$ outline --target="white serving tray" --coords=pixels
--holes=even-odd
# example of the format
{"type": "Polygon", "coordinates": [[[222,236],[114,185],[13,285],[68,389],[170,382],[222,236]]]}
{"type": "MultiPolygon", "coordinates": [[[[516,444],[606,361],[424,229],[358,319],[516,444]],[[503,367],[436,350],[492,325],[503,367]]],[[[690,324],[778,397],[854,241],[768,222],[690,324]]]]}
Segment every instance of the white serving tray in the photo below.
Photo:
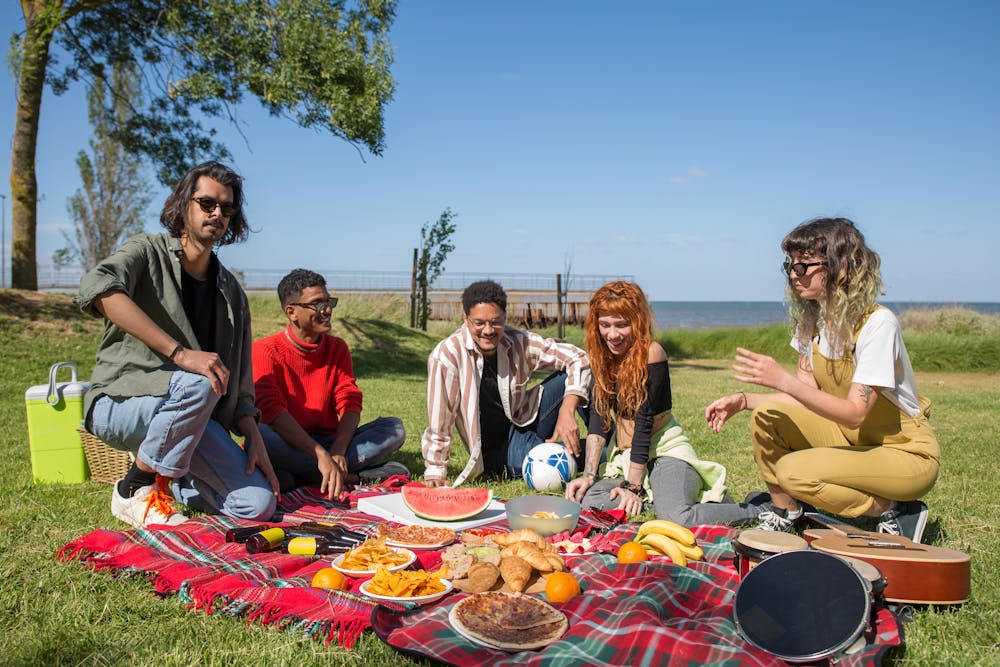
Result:
{"type": "Polygon", "coordinates": [[[445,522],[428,520],[417,516],[407,507],[403,501],[401,492],[385,495],[366,497],[358,500],[357,511],[407,525],[450,528],[457,531],[482,526],[504,518],[505,514],[505,505],[494,498],[484,511],[472,518],[466,520],[445,522]]]}

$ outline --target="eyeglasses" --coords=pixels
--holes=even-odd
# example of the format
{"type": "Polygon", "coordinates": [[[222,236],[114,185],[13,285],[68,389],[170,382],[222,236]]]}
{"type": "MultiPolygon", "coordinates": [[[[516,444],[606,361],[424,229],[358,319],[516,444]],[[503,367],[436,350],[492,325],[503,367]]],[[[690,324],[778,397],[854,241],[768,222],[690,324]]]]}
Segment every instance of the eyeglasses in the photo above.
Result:
{"type": "Polygon", "coordinates": [[[332,297],[327,300],[323,300],[309,303],[290,303],[287,305],[297,306],[313,310],[319,314],[321,314],[332,311],[336,306],[339,300],[337,297],[332,297]]]}
{"type": "Polygon", "coordinates": [[[826,262],[799,262],[793,263],[786,260],[782,265],[782,271],[786,276],[793,272],[796,277],[803,277],[807,272],[809,267],[818,266],[824,266],[826,262]]]}
{"type": "Polygon", "coordinates": [[[211,197],[201,196],[199,197],[192,197],[192,201],[196,202],[205,214],[211,214],[218,207],[222,216],[227,218],[232,216],[236,212],[237,208],[232,202],[221,202],[211,197]]]}
{"type": "Polygon", "coordinates": [[[475,330],[484,330],[488,324],[494,329],[499,329],[504,327],[504,321],[499,319],[486,321],[484,320],[470,319],[469,322],[475,330]]]}

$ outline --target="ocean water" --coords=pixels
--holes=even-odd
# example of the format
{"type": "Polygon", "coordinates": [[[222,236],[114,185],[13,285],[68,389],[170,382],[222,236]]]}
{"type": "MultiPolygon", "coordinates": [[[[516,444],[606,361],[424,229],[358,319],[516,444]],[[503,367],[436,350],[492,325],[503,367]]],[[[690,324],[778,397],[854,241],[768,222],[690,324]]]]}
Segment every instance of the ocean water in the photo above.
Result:
{"type": "MultiPolygon", "coordinates": [[[[787,321],[787,310],[782,302],[763,302],[759,301],[743,302],[714,301],[710,302],[684,301],[655,301],[651,303],[653,309],[657,330],[672,329],[704,329],[720,327],[759,326],[787,321]]],[[[946,306],[959,306],[987,314],[1000,314],[1000,303],[884,302],[886,306],[898,313],[913,309],[934,309],[946,306]]]]}

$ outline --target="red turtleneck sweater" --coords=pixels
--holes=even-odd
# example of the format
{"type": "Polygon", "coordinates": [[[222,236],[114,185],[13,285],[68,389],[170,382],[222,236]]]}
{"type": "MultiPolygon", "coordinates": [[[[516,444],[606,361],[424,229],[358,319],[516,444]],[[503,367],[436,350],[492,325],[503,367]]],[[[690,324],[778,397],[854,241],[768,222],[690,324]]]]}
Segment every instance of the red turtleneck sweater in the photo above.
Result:
{"type": "Polygon", "coordinates": [[[339,424],[339,416],[346,411],[362,412],[362,394],[353,375],[352,360],[346,342],[338,337],[323,335],[316,344],[304,343],[292,334],[289,326],[283,332],[254,341],[252,355],[256,405],[261,411],[261,422],[269,423],[286,411],[308,432],[319,434],[334,434],[339,424]]]}

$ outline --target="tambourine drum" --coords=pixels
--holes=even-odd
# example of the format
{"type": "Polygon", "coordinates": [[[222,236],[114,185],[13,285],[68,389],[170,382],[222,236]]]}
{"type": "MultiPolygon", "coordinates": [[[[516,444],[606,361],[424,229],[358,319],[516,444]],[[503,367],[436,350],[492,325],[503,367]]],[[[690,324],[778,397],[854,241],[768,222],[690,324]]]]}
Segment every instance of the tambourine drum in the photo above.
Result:
{"type": "Polygon", "coordinates": [[[825,658],[844,651],[860,640],[869,624],[872,603],[869,584],[853,567],[839,557],[819,551],[803,550],[776,554],[763,560],[747,574],[738,587],[734,604],[734,619],[740,633],[748,643],[788,662],[808,662],[825,658]]]}
{"type": "Polygon", "coordinates": [[[808,549],[808,543],[801,537],[788,533],[755,529],[743,530],[737,537],[732,540],[732,545],[735,552],[735,562],[738,573],[741,579],[745,577],[749,571],[766,558],[781,553],[808,549]]]}

